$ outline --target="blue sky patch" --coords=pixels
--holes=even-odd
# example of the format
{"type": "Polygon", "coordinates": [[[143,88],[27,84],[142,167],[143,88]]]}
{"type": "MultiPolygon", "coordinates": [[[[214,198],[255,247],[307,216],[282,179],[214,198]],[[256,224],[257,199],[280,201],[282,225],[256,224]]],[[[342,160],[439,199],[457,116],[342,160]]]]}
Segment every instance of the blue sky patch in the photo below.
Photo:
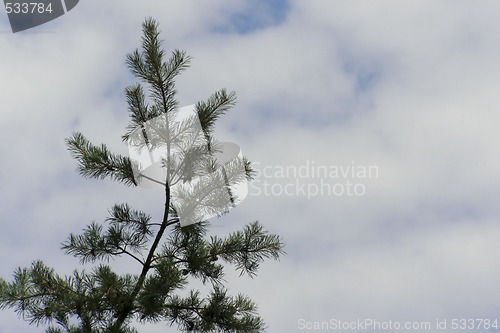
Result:
{"type": "Polygon", "coordinates": [[[278,25],[285,21],[290,6],[286,0],[259,0],[257,1],[252,1],[243,11],[231,13],[226,19],[226,21],[216,26],[214,30],[217,32],[228,33],[247,34],[270,27],[278,25]]]}

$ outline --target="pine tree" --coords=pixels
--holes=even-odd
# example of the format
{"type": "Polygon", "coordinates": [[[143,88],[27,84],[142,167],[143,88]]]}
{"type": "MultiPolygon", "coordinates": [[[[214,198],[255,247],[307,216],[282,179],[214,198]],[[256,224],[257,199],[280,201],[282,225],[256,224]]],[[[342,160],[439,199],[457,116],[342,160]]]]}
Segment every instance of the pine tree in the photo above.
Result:
{"type": "MultiPolygon", "coordinates": [[[[163,132],[168,138],[143,135],[143,140],[148,149],[162,146],[168,152],[162,166],[167,170],[164,185],[165,206],[162,221],[154,222],[151,216],[126,204],[116,204],[109,211],[109,217],[102,223],[92,222],[79,235],[71,234],[61,247],[65,252],[78,258],[80,262],[94,264],[90,271],[76,270],[70,276],[61,276],[41,261],[35,261],[29,268],[18,268],[14,273],[12,283],[0,278],[0,309],[12,308],[31,324],[45,324],[47,333],[137,332],[134,322],[163,322],[185,332],[262,332],[266,326],[258,314],[256,304],[244,295],[230,296],[224,285],[224,269],[231,264],[241,273],[255,276],[261,262],[267,258],[277,259],[284,253],[282,240],[279,236],[267,233],[258,222],[249,223],[242,231],[232,233],[225,237],[207,236],[209,223],[206,219],[181,227],[179,208],[188,209],[192,206],[174,205],[171,185],[189,182],[194,177],[216,175],[187,188],[178,185],[177,199],[195,193],[212,214],[223,215],[228,209],[216,202],[221,190],[211,185],[214,177],[221,177],[213,155],[219,145],[212,135],[215,121],[235,104],[235,94],[220,89],[205,102],[196,103],[195,110],[207,145],[185,145],[189,135],[189,119],[176,127],[171,121],[178,109],[174,79],[189,66],[190,58],[183,52],[176,50],[166,62],[157,22],[148,18],[143,24],[142,50],[127,55],[127,64],[133,73],[142,82],[127,88],[126,93],[131,123],[122,140],[130,142],[144,133],[145,124],[155,119],[162,119],[163,132]],[[127,256],[137,262],[140,269],[136,274],[118,275],[109,264],[109,259],[127,256]],[[211,290],[206,296],[198,290],[188,290],[189,279],[199,279],[211,290]],[[169,154],[174,148],[181,157],[176,159],[169,154]],[[146,97],[142,84],[146,85],[150,94],[146,97]]],[[[136,170],[141,167],[130,158],[114,154],[105,145],[95,146],[80,133],[75,133],[65,141],[70,152],[77,160],[79,173],[85,177],[102,179],[109,178],[129,186],[137,186],[141,180],[136,170]]],[[[250,163],[245,159],[238,159],[235,166],[224,166],[223,181],[233,203],[236,196],[230,192],[229,183],[239,181],[238,167],[244,166],[244,177],[251,179],[252,171],[250,163]]]]}

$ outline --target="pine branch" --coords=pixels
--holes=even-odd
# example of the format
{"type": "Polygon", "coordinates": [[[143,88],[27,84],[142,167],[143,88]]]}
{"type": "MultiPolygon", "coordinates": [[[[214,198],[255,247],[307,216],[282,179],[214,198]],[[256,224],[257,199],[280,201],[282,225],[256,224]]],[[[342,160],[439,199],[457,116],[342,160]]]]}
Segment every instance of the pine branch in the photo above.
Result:
{"type": "Polygon", "coordinates": [[[62,248],[66,253],[79,258],[82,263],[91,262],[98,260],[108,260],[113,256],[117,256],[124,254],[129,256],[143,265],[145,262],[132,253],[141,253],[145,246],[151,231],[148,229],[144,230],[142,226],[136,227],[132,221],[125,225],[122,223],[117,223],[113,221],[107,231],[103,233],[103,226],[94,222],[85,228],[82,235],[77,235],[71,234],[67,242],[63,243],[62,248]]]}
{"type": "Polygon", "coordinates": [[[143,26],[142,53],[137,50],[127,55],[127,65],[135,75],[150,85],[150,91],[157,106],[161,106],[162,112],[166,113],[174,110],[177,106],[177,102],[175,98],[176,91],[175,89],[174,78],[189,67],[190,57],[184,52],[177,50],[173,52],[171,58],[166,62],[163,61],[164,53],[161,47],[162,43],[159,36],[158,24],[151,18],[146,20],[143,26]]]}
{"type": "Polygon", "coordinates": [[[127,141],[130,137],[133,132],[138,128],[143,128],[143,125],[148,121],[157,117],[161,115],[162,113],[159,108],[155,107],[149,107],[146,101],[142,86],[139,84],[127,87],[125,91],[129,108],[131,123],[127,128],[128,130],[126,134],[122,136],[123,141],[127,141]]]}
{"type": "Polygon", "coordinates": [[[169,224],[170,198],[170,190],[169,186],[165,186],[165,198],[164,215],[162,224],[151,246],[139,277],[125,307],[117,314],[117,318],[111,328],[115,330],[119,330],[129,317],[134,308],[134,304],[145,283],[148,272],[152,269],[155,253],[164,234],[169,224]]]}
{"type": "Polygon", "coordinates": [[[286,253],[282,250],[284,245],[279,235],[269,234],[263,230],[262,226],[256,221],[246,226],[242,232],[238,231],[230,235],[226,238],[222,239],[216,236],[211,237],[210,252],[214,255],[220,257],[227,262],[235,265],[238,270],[240,270],[240,275],[246,273],[251,277],[255,276],[261,262],[266,258],[270,258],[275,260],[279,260],[279,256],[286,253]]]}
{"type": "Polygon", "coordinates": [[[151,230],[150,216],[140,211],[132,209],[128,204],[115,204],[109,212],[111,216],[106,219],[106,221],[114,225],[126,225],[132,232],[137,233],[144,236],[151,236],[154,234],[151,230]]]}
{"type": "Polygon", "coordinates": [[[88,141],[82,134],[77,132],[70,138],[66,140],[67,147],[71,154],[79,162],[78,169],[79,173],[85,177],[101,179],[108,177],[112,179],[123,183],[127,185],[137,185],[134,177],[133,166],[131,161],[128,157],[112,154],[104,143],[99,147],[95,146],[88,141]]]}
{"type": "Polygon", "coordinates": [[[262,332],[266,328],[262,319],[256,314],[257,308],[256,304],[246,297],[240,294],[235,297],[228,296],[226,290],[215,286],[209,296],[204,299],[200,299],[199,292],[192,292],[185,299],[177,296],[170,298],[170,302],[166,306],[165,316],[172,324],[177,323],[180,330],[187,332],[249,332],[253,333],[262,332]]]}
{"type": "Polygon", "coordinates": [[[227,111],[235,105],[236,101],[236,96],[235,92],[230,92],[228,95],[227,90],[223,89],[213,94],[206,102],[198,102],[196,105],[196,109],[202,128],[206,135],[210,135],[214,128],[215,123],[219,117],[223,115],[227,111]]]}

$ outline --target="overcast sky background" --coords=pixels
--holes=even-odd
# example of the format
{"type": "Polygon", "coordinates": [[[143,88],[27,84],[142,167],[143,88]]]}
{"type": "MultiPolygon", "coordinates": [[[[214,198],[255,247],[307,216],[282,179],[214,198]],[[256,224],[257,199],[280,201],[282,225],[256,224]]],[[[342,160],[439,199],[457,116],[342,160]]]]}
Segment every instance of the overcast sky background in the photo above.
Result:
{"type": "MultiPolygon", "coordinates": [[[[293,177],[258,177],[250,196],[227,216],[214,222],[213,232],[223,235],[257,219],[270,231],[283,236],[288,254],[279,262],[265,263],[255,279],[228,274],[230,293],[244,292],[257,302],[271,332],[299,332],[298,321],[354,320],[366,318],[397,321],[433,321],[437,318],[499,318],[500,192],[500,65],[500,1],[264,1],[222,0],[204,1],[81,1],[70,13],[39,27],[12,35],[5,12],[0,12],[0,167],[0,276],[9,280],[16,266],[28,266],[35,259],[41,259],[64,275],[79,267],[77,260],[60,252],[60,244],[93,220],[102,222],[113,203],[126,202],[160,219],[163,197],[154,191],[80,177],[63,141],[74,131],[81,131],[95,143],[105,143],[116,152],[127,154],[127,147],[120,139],[129,120],[123,89],[136,81],[125,66],[125,55],[140,46],[140,26],[146,16],[158,19],[168,54],[175,48],[187,51],[193,58],[191,68],[180,77],[177,86],[181,105],[193,104],[221,88],[237,91],[239,104],[218,123],[216,137],[237,143],[259,170],[275,171],[281,166],[377,166],[378,177],[349,179],[328,177],[299,179],[300,185],[360,183],[367,190],[363,196],[315,194],[308,199],[299,188],[287,187],[297,195],[254,195],[257,189],[264,191],[264,181],[277,187],[297,183],[293,177]]],[[[0,312],[0,333],[44,331],[20,320],[11,310],[0,312]]],[[[140,326],[140,332],[176,332],[176,327],[140,326]]],[[[113,262],[119,270],[136,272],[133,261],[113,262]]]]}

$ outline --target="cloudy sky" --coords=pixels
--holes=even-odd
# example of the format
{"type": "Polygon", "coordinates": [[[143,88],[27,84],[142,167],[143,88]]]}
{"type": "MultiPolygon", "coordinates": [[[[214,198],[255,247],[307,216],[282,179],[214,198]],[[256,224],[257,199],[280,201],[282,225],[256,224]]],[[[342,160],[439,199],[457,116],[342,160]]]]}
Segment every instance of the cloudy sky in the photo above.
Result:
{"type": "MultiPolygon", "coordinates": [[[[285,239],[287,255],[279,262],[266,262],[255,280],[228,273],[228,286],[232,293],[245,292],[258,303],[271,332],[298,332],[318,321],[373,319],[382,322],[431,322],[467,318],[500,319],[499,269],[500,207],[500,130],[500,1],[335,1],[265,0],[161,1],[83,1],[67,14],[38,28],[12,34],[5,12],[0,12],[0,222],[0,276],[9,280],[14,269],[40,258],[63,274],[70,274],[79,261],[62,253],[60,246],[70,232],[79,232],[89,221],[102,221],[113,203],[125,202],[161,218],[162,194],[141,188],[127,188],[114,182],[81,179],[63,141],[74,131],[81,131],[95,143],[105,143],[116,152],[128,154],[121,137],[128,122],[124,88],[136,82],[125,65],[125,54],[139,47],[143,19],[152,16],[159,21],[166,50],[185,49],[193,58],[191,68],[180,77],[177,86],[181,105],[193,104],[221,88],[237,91],[238,105],[218,123],[216,136],[239,144],[259,172],[245,201],[224,218],[214,221],[213,233],[224,235],[256,220],[285,239]]],[[[0,333],[44,331],[19,320],[12,311],[0,312],[0,333]]],[[[141,332],[177,332],[161,325],[140,327],[141,332]]],[[[134,271],[133,263],[116,261],[118,269],[134,271]]]]}

